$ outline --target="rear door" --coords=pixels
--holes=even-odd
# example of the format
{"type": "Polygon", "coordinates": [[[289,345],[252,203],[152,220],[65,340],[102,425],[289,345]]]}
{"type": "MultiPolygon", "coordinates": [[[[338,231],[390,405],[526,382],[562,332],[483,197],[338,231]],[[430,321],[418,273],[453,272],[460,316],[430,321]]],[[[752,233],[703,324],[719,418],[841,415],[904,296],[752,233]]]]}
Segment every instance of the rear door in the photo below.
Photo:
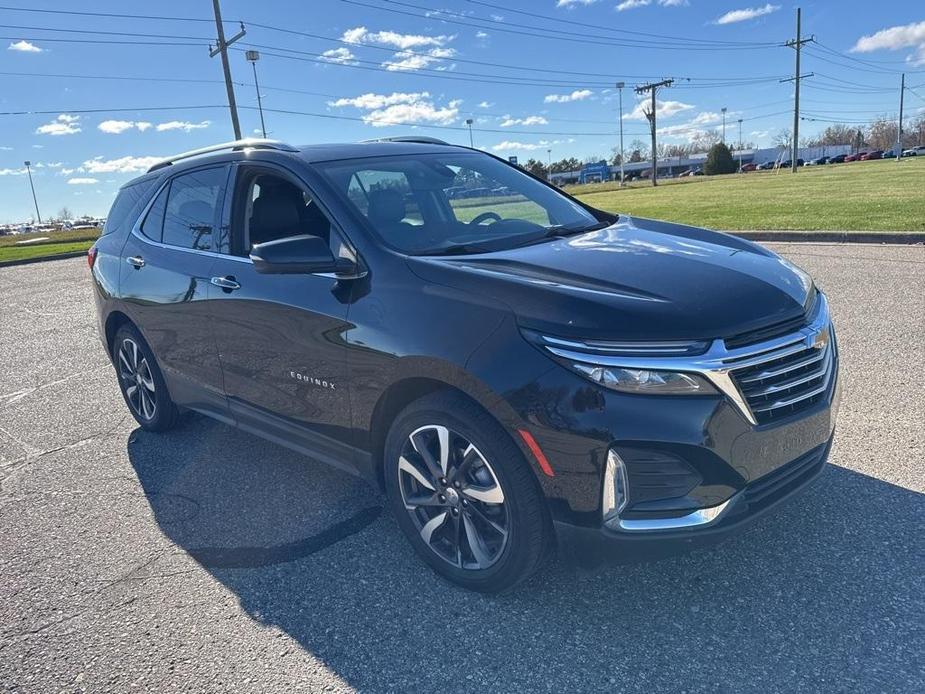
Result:
{"type": "Polygon", "coordinates": [[[227,231],[220,227],[221,210],[229,173],[227,164],[184,172],[165,182],[129,235],[123,250],[120,288],[125,308],[151,347],[165,376],[171,396],[178,404],[205,411],[228,421],[227,406],[223,392],[222,373],[209,324],[209,315],[206,303],[212,267],[227,242],[227,231]]]}
{"type": "Polygon", "coordinates": [[[232,253],[216,262],[211,268],[212,284],[209,289],[212,325],[224,375],[224,385],[230,408],[241,427],[307,450],[333,464],[352,466],[352,451],[343,446],[349,435],[350,417],[345,363],[351,283],[329,276],[306,274],[260,274],[247,256],[252,244],[300,234],[313,234],[329,239],[335,255],[352,253],[299,179],[284,169],[269,165],[238,165],[233,199],[226,207],[232,238],[232,253]]]}

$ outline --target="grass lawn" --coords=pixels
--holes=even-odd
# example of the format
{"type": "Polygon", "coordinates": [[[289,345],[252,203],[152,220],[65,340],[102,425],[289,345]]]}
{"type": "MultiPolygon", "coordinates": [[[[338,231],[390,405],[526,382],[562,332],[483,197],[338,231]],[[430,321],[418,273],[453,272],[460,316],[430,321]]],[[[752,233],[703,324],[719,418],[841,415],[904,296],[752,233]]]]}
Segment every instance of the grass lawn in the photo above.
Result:
{"type": "Polygon", "coordinates": [[[756,172],[710,177],[695,177],[662,181],[654,189],[649,182],[633,182],[630,187],[621,190],[616,182],[567,187],[567,191],[589,204],[605,210],[723,230],[824,230],[847,231],[925,231],[925,156],[901,160],[858,162],[802,168],[796,176],[789,171],[756,172]]]}
{"type": "Polygon", "coordinates": [[[87,250],[99,236],[99,229],[83,229],[76,230],[53,232],[38,232],[29,234],[0,236],[0,263],[7,261],[35,258],[50,255],[87,250]],[[25,240],[36,239],[48,236],[48,240],[36,241],[32,243],[23,244],[17,243],[25,240]]]}

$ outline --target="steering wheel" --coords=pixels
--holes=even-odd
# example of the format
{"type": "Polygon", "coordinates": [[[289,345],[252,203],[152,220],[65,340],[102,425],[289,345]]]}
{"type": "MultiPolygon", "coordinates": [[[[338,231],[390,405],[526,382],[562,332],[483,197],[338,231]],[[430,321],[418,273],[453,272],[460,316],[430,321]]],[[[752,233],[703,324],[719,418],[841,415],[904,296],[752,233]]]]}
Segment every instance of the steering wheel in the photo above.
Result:
{"type": "Polygon", "coordinates": [[[479,214],[468,223],[471,227],[472,226],[478,225],[487,220],[492,220],[495,222],[499,222],[503,219],[497,213],[490,211],[479,214]]]}

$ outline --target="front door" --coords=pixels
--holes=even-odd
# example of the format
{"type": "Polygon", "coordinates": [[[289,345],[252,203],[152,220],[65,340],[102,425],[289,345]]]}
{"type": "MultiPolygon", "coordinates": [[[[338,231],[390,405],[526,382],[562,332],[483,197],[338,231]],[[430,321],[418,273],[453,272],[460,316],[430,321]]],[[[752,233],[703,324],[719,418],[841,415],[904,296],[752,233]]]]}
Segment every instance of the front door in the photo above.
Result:
{"type": "Polygon", "coordinates": [[[280,169],[251,165],[238,167],[233,200],[229,208],[232,254],[213,265],[209,297],[212,325],[224,376],[224,388],[231,409],[243,429],[252,428],[283,443],[306,449],[333,464],[352,467],[351,453],[341,445],[347,440],[350,426],[349,400],[345,368],[350,285],[333,277],[304,274],[260,274],[246,255],[253,244],[301,234],[312,234],[330,239],[335,230],[297,179],[280,169]]]}

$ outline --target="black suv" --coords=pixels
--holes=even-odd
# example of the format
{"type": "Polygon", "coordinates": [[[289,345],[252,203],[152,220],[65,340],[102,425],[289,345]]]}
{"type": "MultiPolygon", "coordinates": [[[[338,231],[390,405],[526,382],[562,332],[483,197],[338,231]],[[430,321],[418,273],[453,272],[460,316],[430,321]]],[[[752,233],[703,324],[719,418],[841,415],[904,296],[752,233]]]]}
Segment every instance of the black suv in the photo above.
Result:
{"type": "Polygon", "coordinates": [[[838,398],[838,353],[825,297],[806,273],[761,246],[723,233],[598,211],[495,156],[425,138],[299,147],[268,141],[238,141],[176,156],[121,188],[100,239],[89,253],[102,339],[114,365],[126,403],[142,428],[160,432],[175,425],[182,410],[195,410],[361,476],[383,489],[403,531],[422,558],[448,579],[483,592],[509,588],[532,573],[552,547],[587,560],[663,552],[724,535],[806,485],[822,471],[832,441],[838,398]]]}

